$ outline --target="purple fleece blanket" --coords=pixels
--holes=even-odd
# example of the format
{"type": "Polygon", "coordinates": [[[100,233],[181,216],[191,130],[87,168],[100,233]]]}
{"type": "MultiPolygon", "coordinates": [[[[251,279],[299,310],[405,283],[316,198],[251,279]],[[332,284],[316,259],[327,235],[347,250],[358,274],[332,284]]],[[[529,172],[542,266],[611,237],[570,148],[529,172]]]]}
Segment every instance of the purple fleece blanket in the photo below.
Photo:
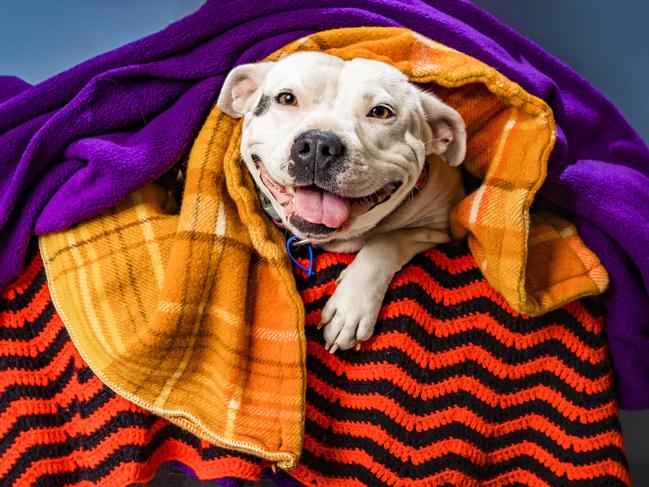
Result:
{"type": "Polygon", "coordinates": [[[566,66],[474,5],[461,0],[225,0],[208,2],[200,10],[160,32],[90,60],[33,87],[16,78],[0,76],[0,288],[22,271],[27,244],[32,235],[60,230],[105,210],[139,187],[159,176],[186,153],[203,119],[217,95],[227,71],[238,64],[258,60],[291,41],[319,30],[355,26],[403,26],[464,52],[492,66],[550,104],[556,117],[558,137],[542,195],[571,214],[585,242],[599,255],[611,275],[611,287],[605,298],[608,316],[608,335],[623,408],[649,408],[649,150],[618,112],[601,94],[566,66]]]}

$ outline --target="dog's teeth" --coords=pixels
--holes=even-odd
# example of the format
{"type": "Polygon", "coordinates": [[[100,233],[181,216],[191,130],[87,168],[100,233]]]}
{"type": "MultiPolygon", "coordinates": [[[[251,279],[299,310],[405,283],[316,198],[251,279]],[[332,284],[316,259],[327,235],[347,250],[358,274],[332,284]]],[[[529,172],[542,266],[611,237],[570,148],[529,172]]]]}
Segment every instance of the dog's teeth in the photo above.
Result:
{"type": "Polygon", "coordinates": [[[285,188],[285,192],[290,195],[293,195],[295,193],[295,189],[293,187],[287,186],[285,188]]]}

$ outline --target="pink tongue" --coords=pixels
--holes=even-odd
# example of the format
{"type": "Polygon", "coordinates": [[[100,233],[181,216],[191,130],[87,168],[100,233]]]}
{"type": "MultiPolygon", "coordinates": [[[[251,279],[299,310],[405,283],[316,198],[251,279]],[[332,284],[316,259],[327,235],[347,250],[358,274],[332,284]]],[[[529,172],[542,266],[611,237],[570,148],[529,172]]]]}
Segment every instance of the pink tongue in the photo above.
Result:
{"type": "Polygon", "coordinates": [[[293,208],[298,216],[309,222],[319,224],[323,224],[331,228],[339,228],[350,218],[350,205],[348,200],[326,192],[316,189],[297,188],[293,200],[293,208]]]}

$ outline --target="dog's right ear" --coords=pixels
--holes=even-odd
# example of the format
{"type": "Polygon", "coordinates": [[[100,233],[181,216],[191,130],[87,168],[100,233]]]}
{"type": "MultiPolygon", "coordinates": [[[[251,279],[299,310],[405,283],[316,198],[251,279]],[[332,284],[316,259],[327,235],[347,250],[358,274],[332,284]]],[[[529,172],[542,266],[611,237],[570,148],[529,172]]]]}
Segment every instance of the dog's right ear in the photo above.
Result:
{"type": "Polygon", "coordinates": [[[249,106],[254,94],[261,85],[266,75],[273,65],[273,62],[261,62],[263,63],[247,64],[238,66],[229,73],[221,89],[216,105],[223,112],[234,118],[239,118],[244,116],[250,108],[249,106]]]}
{"type": "Polygon", "coordinates": [[[426,154],[435,153],[441,156],[444,161],[451,166],[457,166],[463,162],[466,152],[466,129],[464,121],[457,111],[444,103],[431,93],[421,91],[420,94],[421,103],[429,126],[432,132],[432,138],[426,142],[426,154]]]}

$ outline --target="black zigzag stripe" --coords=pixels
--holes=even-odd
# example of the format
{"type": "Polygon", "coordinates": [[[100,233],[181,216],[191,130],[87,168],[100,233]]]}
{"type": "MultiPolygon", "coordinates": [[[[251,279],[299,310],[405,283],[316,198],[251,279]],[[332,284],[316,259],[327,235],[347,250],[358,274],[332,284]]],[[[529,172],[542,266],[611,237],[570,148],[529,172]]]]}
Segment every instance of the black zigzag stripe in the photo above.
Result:
{"type": "Polygon", "coordinates": [[[52,364],[55,358],[70,341],[68,334],[65,328],[61,327],[55,338],[44,351],[33,357],[29,356],[6,356],[0,357],[0,370],[13,369],[28,371],[36,371],[44,369],[52,364]]]}
{"type": "MultiPolygon", "coordinates": [[[[340,448],[361,451],[371,456],[375,463],[391,471],[397,476],[404,480],[420,481],[430,476],[443,472],[448,469],[456,470],[480,480],[485,480],[493,478],[520,468],[531,472],[551,485],[561,485],[569,479],[557,475],[549,468],[541,463],[524,450],[518,455],[498,463],[481,466],[465,456],[449,452],[441,456],[416,463],[404,463],[390,451],[368,439],[349,435],[340,434],[335,437],[336,448],[340,448]]],[[[334,465],[330,461],[328,467],[319,471],[329,474],[335,472],[340,464],[334,465]]],[[[328,433],[322,430],[312,436],[317,439],[328,433]]],[[[314,424],[308,424],[307,428],[314,428],[314,424]]]]}
{"type": "Polygon", "coordinates": [[[116,394],[106,386],[103,386],[100,390],[89,399],[78,404],[78,410],[81,418],[87,418],[93,415],[98,410],[110,401],[116,394]]]}
{"type": "MultiPolygon", "coordinates": [[[[523,334],[544,328],[549,324],[556,322],[575,326],[570,328],[574,333],[579,330],[586,331],[580,323],[566,311],[560,309],[535,318],[513,317],[494,302],[487,298],[478,298],[481,306],[488,303],[497,308],[499,312],[498,321],[512,331],[523,334]]],[[[451,290],[463,287],[457,285],[458,279],[464,279],[468,284],[485,279],[477,268],[455,275],[451,275],[422,253],[409,262],[404,268],[416,266],[424,270],[431,279],[442,285],[443,290],[451,290]],[[463,277],[474,271],[477,272],[478,279],[463,277]],[[448,285],[444,285],[441,281],[446,281],[448,285]]],[[[302,290],[323,285],[337,278],[346,266],[342,263],[335,264],[324,270],[326,274],[322,271],[315,273],[308,279],[297,276],[298,289],[302,290]]],[[[603,312],[603,307],[600,301],[593,299],[584,299],[581,304],[595,317],[601,316],[603,312]]],[[[455,308],[463,304],[449,306],[443,303],[436,303],[420,285],[421,295],[417,294],[417,300],[422,296],[427,298],[442,309],[455,308]]],[[[396,290],[389,290],[385,304],[403,299],[401,294],[390,296],[396,290]]],[[[406,294],[412,290],[407,288],[406,294]]],[[[412,294],[405,297],[413,298],[412,294]]],[[[431,309],[437,307],[432,304],[431,309]]],[[[308,306],[315,303],[307,303],[308,306]]],[[[597,333],[592,336],[598,337],[597,333]]]]}
{"type": "MultiPolygon", "coordinates": [[[[535,459],[526,456],[516,457],[509,461],[481,467],[461,456],[453,454],[448,454],[431,462],[427,462],[421,465],[418,472],[409,472],[415,475],[407,475],[404,471],[392,472],[402,480],[402,485],[419,485],[426,479],[444,471],[458,471],[479,481],[486,482],[504,474],[520,469],[529,471],[552,486],[590,487],[603,486],[609,487],[624,486],[627,485],[616,477],[608,475],[597,478],[578,480],[559,477],[538,463],[535,459]]],[[[356,480],[368,486],[390,485],[364,466],[357,463],[341,463],[321,459],[305,448],[301,461],[310,469],[328,477],[356,480]]],[[[374,463],[382,464],[383,459],[374,457],[374,463]]]]}
{"type": "MultiPolygon", "coordinates": [[[[506,407],[498,405],[492,406],[484,402],[474,395],[466,391],[459,391],[426,400],[416,397],[387,380],[357,381],[344,380],[328,369],[314,371],[314,374],[331,386],[337,388],[344,387],[345,393],[362,397],[369,393],[388,398],[399,405],[410,414],[417,415],[424,411],[428,412],[445,410],[451,407],[465,407],[490,422],[508,422],[528,415],[535,414],[543,416],[553,423],[565,430],[569,434],[577,436],[592,435],[612,430],[619,430],[619,424],[616,417],[609,417],[583,424],[579,417],[572,420],[564,415],[550,404],[540,399],[533,399],[518,405],[506,407]]],[[[311,400],[312,389],[308,389],[306,399],[311,400]]],[[[307,366],[313,368],[312,362],[307,366]]]]}
{"type": "Polygon", "coordinates": [[[52,413],[50,414],[35,414],[18,417],[12,427],[4,434],[0,440],[0,455],[3,455],[14,443],[19,435],[26,431],[62,426],[68,422],[69,418],[66,414],[52,413]]]}
{"type": "Polygon", "coordinates": [[[70,381],[74,374],[74,367],[73,358],[69,357],[65,368],[56,378],[44,385],[29,385],[17,384],[9,386],[0,394],[0,413],[4,412],[9,405],[13,402],[25,398],[37,398],[43,400],[52,398],[62,390],[70,381]]]}
{"type": "MultiPolygon", "coordinates": [[[[491,317],[510,332],[526,335],[545,329],[556,323],[560,323],[562,327],[569,331],[588,347],[594,349],[602,346],[603,336],[589,331],[569,313],[562,309],[557,310],[535,318],[514,317],[497,304],[485,297],[473,298],[454,305],[450,305],[438,302],[417,283],[408,283],[387,291],[383,304],[384,306],[404,300],[414,300],[435,320],[444,321],[459,320],[475,315],[486,315],[491,317]]],[[[322,309],[330,296],[326,295],[317,300],[304,305],[306,314],[312,313],[322,309]]]]}
{"type": "MultiPolygon", "coordinates": [[[[454,290],[463,288],[478,281],[485,279],[479,269],[474,267],[455,274],[450,274],[445,270],[438,266],[436,262],[422,255],[418,255],[409,262],[405,267],[418,267],[434,282],[442,287],[446,290],[454,290]]],[[[323,285],[336,279],[346,266],[345,264],[337,263],[324,268],[320,269],[309,278],[306,278],[300,275],[296,277],[296,281],[299,287],[302,289],[312,286],[315,282],[318,285],[323,285]]]]}
{"type": "Polygon", "coordinates": [[[605,309],[603,300],[591,297],[582,298],[579,302],[584,307],[588,314],[589,314],[595,318],[602,318],[605,314],[605,309]]]}
{"type": "MultiPolygon", "coordinates": [[[[4,478],[8,485],[12,485],[32,464],[41,460],[48,459],[62,458],[91,448],[108,436],[103,427],[90,436],[96,436],[100,439],[92,445],[86,444],[83,437],[72,437],[68,438],[63,442],[55,442],[35,445],[30,447],[18,458],[4,478]]],[[[150,414],[144,413],[129,413],[129,417],[120,416],[113,422],[113,427],[117,429],[136,426],[142,428],[148,428],[156,418],[150,414]]],[[[119,453],[114,459],[112,454],[109,456],[110,462],[113,466],[122,462],[132,460],[138,457],[120,458],[119,453]]],[[[68,416],[67,421],[71,420],[68,416]]]]}
{"type": "MultiPolygon", "coordinates": [[[[107,476],[122,463],[138,462],[144,464],[165,441],[172,440],[179,441],[196,450],[204,460],[214,460],[227,457],[234,457],[241,458],[253,464],[258,464],[262,461],[247,455],[216,447],[212,447],[201,450],[199,440],[189,433],[173,425],[167,425],[156,433],[151,440],[145,446],[137,445],[123,445],[113,452],[102,462],[96,466],[88,468],[78,468],[73,472],[60,473],[41,476],[35,485],[44,486],[64,485],[82,480],[96,482],[107,476]]],[[[149,422],[156,419],[152,416],[149,416],[149,422]]],[[[38,452],[46,455],[51,452],[38,452]]],[[[146,427],[151,426],[148,422],[146,427]]]]}
{"type": "MultiPolygon", "coordinates": [[[[445,269],[441,267],[433,260],[427,257],[423,254],[419,254],[409,261],[404,267],[417,266],[426,272],[430,278],[434,279],[446,289],[451,290],[458,289],[476,281],[480,281],[484,279],[482,274],[477,267],[473,266],[462,271],[452,274],[445,269]]],[[[318,271],[314,272],[310,278],[305,278],[301,275],[296,276],[296,281],[299,285],[300,289],[305,289],[314,285],[322,285],[331,281],[337,278],[339,274],[347,265],[339,262],[333,262],[327,266],[320,268],[318,271]]],[[[314,260],[318,260],[318,254],[314,254],[314,260]]]]}
{"type": "Polygon", "coordinates": [[[560,309],[532,318],[517,317],[513,316],[496,303],[485,297],[474,298],[454,305],[450,305],[435,301],[418,283],[408,283],[388,291],[386,303],[395,302],[406,299],[416,300],[431,316],[443,321],[465,318],[472,314],[488,315],[511,332],[518,333],[523,335],[546,329],[548,326],[558,323],[578,337],[587,347],[596,348],[602,341],[601,334],[590,332],[569,313],[564,309],[560,309]]]}
{"type": "MultiPolygon", "coordinates": [[[[390,449],[386,448],[369,438],[344,434],[333,435],[329,430],[322,428],[308,419],[305,425],[310,436],[321,442],[326,439],[328,443],[338,448],[346,448],[365,452],[373,457],[379,464],[403,477],[418,479],[436,473],[442,473],[447,467],[444,460],[446,455],[425,460],[418,459],[416,463],[403,461],[390,449]]],[[[612,460],[623,465],[627,464],[623,453],[618,448],[606,447],[593,455],[589,452],[571,455],[564,462],[576,466],[588,466],[591,462],[612,460]]],[[[555,476],[548,467],[543,465],[531,456],[527,451],[521,450],[517,456],[504,463],[512,462],[517,458],[527,458],[537,465],[537,469],[531,470],[540,474],[544,472],[555,476]]],[[[482,443],[478,449],[485,452],[490,452],[497,449],[484,437],[482,443]]],[[[463,458],[466,462],[462,471],[468,473],[465,469],[476,467],[464,456],[450,453],[449,456],[463,458]]],[[[555,444],[548,452],[554,455],[555,444]]],[[[550,485],[558,485],[555,479],[550,485]]]]}
{"type": "Polygon", "coordinates": [[[0,299],[0,311],[9,312],[16,312],[29,307],[33,300],[41,289],[45,286],[47,280],[44,268],[41,268],[34,279],[32,281],[22,293],[17,293],[13,299],[6,299],[4,298],[0,299]]]}
{"type": "MultiPolygon", "coordinates": [[[[623,465],[626,461],[623,451],[612,445],[605,445],[593,450],[577,452],[573,449],[566,449],[549,436],[530,428],[517,430],[498,437],[487,437],[468,426],[460,423],[452,423],[424,431],[409,431],[377,411],[362,411],[345,408],[336,407],[332,404],[326,404],[325,399],[321,397],[319,402],[312,394],[309,399],[313,406],[327,407],[322,412],[331,417],[333,422],[344,421],[355,422],[359,427],[359,437],[363,437],[362,432],[364,424],[381,425],[385,433],[383,437],[386,441],[398,441],[403,445],[418,448],[422,445],[430,445],[451,438],[459,438],[471,443],[477,448],[489,453],[522,442],[533,442],[562,461],[576,465],[584,465],[611,459],[623,465]]],[[[313,437],[334,446],[339,444],[338,435],[307,418],[307,433],[313,437]]],[[[370,438],[364,438],[370,441],[375,441],[370,438]]]]}
{"type": "Polygon", "coordinates": [[[21,342],[28,342],[41,334],[45,330],[56,313],[55,308],[51,300],[50,300],[40,314],[32,321],[25,320],[24,325],[18,328],[8,327],[0,327],[0,340],[11,340],[21,342]]]}
{"type": "MultiPolygon", "coordinates": [[[[520,350],[506,345],[489,333],[481,329],[471,329],[451,336],[439,337],[429,334],[410,317],[399,317],[378,321],[375,330],[375,336],[397,332],[406,334],[429,354],[449,352],[465,346],[478,346],[499,361],[514,366],[522,365],[530,361],[542,358],[553,357],[578,374],[593,381],[610,374],[610,364],[607,358],[595,364],[583,360],[558,339],[551,338],[533,346],[520,350]]],[[[341,353],[340,357],[350,364],[357,365],[377,363],[384,360],[384,355],[395,356],[390,362],[401,365],[410,376],[417,377],[420,367],[411,356],[397,349],[376,351],[364,350],[362,354],[351,352],[341,353]]],[[[322,331],[314,327],[306,327],[307,338],[315,342],[323,342],[322,331]]]]}
{"type": "Polygon", "coordinates": [[[84,367],[77,370],[77,376],[80,384],[84,384],[86,383],[95,377],[95,376],[91,368],[87,366],[84,367]]]}
{"type": "MultiPolygon", "coordinates": [[[[542,371],[533,373],[521,378],[500,378],[476,362],[468,361],[454,365],[433,370],[419,368],[405,353],[399,350],[389,349],[382,356],[382,364],[392,364],[402,369],[404,373],[422,385],[442,383],[452,377],[469,377],[474,379],[495,392],[501,394],[511,394],[538,386],[546,386],[558,392],[569,402],[576,405],[582,404],[586,395],[588,398],[588,407],[593,409],[608,403],[613,399],[610,389],[590,394],[584,391],[577,391],[553,373],[542,371]]],[[[316,360],[308,360],[308,366],[311,372],[335,386],[341,383],[339,378],[316,360]]],[[[360,383],[369,388],[368,381],[345,379],[350,391],[356,389],[360,383]]],[[[412,402],[416,399],[409,394],[406,394],[412,402]]],[[[370,381],[373,388],[377,381],[370,381]]],[[[393,388],[396,385],[390,382],[393,388]]],[[[408,401],[405,396],[404,401],[408,401]]]]}

